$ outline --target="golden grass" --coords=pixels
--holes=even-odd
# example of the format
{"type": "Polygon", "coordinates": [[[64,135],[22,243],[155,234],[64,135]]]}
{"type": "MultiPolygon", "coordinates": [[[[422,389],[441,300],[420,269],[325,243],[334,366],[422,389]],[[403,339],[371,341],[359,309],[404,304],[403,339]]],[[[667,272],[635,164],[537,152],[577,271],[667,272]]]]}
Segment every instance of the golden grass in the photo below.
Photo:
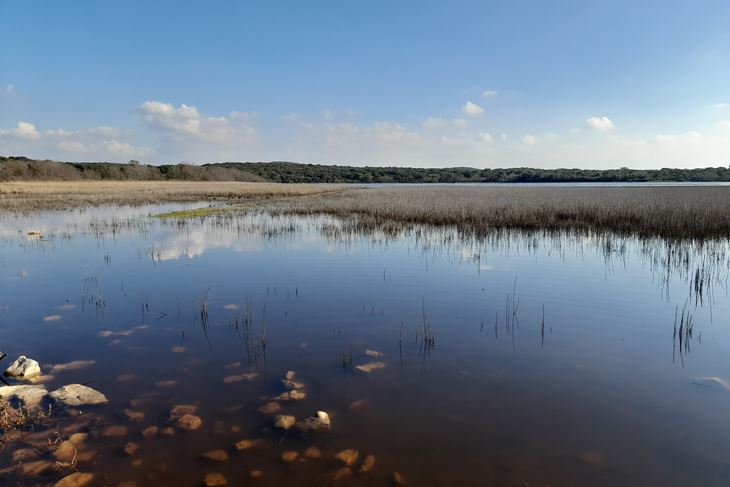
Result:
{"type": "Polygon", "coordinates": [[[304,196],[342,191],[344,187],[340,185],[284,184],[270,183],[183,181],[43,181],[39,182],[0,182],[0,210],[15,211],[27,211],[49,209],[62,209],[78,207],[102,205],[136,205],[175,202],[184,202],[215,201],[232,203],[304,196]]]}

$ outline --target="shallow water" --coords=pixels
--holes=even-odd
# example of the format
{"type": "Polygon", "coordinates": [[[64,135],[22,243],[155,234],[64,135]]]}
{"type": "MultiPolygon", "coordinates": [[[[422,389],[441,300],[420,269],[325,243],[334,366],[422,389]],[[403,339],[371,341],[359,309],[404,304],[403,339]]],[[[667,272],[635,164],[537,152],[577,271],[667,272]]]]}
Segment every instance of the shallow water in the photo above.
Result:
{"type": "MultiPolygon", "coordinates": [[[[107,208],[0,217],[0,349],[8,354],[4,367],[22,353],[38,360],[46,374],[54,364],[93,359],[94,365],[55,373],[48,390],[70,383],[86,383],[107,395],[108,405],[78,408],[99,418],[88,427],[94,458],[77,464],[78,471],[95,472],[100,486],[134,480],[139,485],[199,485],[207,472],[221,472],[232,486],[248,483],[250,470],[258,468],[269,485],[327,485],[342,463],[330,455],[348,447],[360,451],[351,485],[391,485],[395,470],[411,485],[727,485],[730,474],[730,389],[705,377],[730,378],[727,278],[730,249],[727,242],[687,244],[604,235],[500,233],[480,239],[429,227],[363,232],[350,222],[323,217],[274,216],[261,212],[184,221],[156,220],[148,215],[179,208],[179,204],[137,208],[107,208]],[[279,380],[291,369],[307,394],[302,401],[280,401],[283,411],[300,419],[322,409],[330,414],[333,429],[304,436],[292,430],[282,435],[257,408],[283,391],[279,380]],[[166,427],[171,405],[195,404],[202,428],[143,440],[140,431],[149,426],[166,427]],[[326,458],[284,463],[280,453],[314,445],[326,458]],[[692,314],[692,336],[679,341],[674,331],[675,313],[692,314]],[[231,459],[217,463],[201,458],[201,452],[225,448],[231,459]],[[231,447],[243,438],[264,440],[258,448],[237,452],[231,447]],[[356,470],[367,453],[376,456],[375,468],[359,476],[356,470]],[[107,425],[126,425],[128,433],[116,438],[101,434],[107,425]],[[354,366],[380,360],[386,367],[364,374],[354,366]],[[252,379],[224,383],[224,377],[251,372],[259,374],[252,379]],[[131,440],[141,447],[131,457],[120,450],[131,440]],[[143,421],[129,421],[124,409],[145,413],[143,421]],[[365,355],[365,349],[383,353],[381,360],[365,355]],[[200,307],[207,295],[207,327],[200,307]],[[30,230],[41,231],[42,239],[26,236],[30,230]]],[[[6,475],[9,484],[53,483],[65,470],[34,478],[6,475]]],[[[2,465],[10,465],[13,451],[24,445],[20,439],[0,451],[2,465]]],[[[64,425],[74,421],[58,411],[64,425]]]]}

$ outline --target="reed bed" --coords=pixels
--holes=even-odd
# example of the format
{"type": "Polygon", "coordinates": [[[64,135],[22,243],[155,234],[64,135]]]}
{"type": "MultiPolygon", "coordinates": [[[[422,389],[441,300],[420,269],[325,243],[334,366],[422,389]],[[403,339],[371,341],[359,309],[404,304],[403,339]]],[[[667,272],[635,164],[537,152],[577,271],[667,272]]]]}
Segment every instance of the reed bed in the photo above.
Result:
{"type": "Polygon", "coordinates": [[[168,181],[37,181],[32,182],[0,182],[0,210],[9,211],[59,210],[80,207],[104,205],[137,205],[162,203],[209,202],[238,203],[276,198],[285,198],[328,193],[342,190],[342,186],[334,185],[288,184],[244,182],[168,181]]]}
{"type": "Polygon", "coordinates": [[[530,187],[405,186],[397,187],[357,189],[325,196],[292,200],[274,207],[275,211],[298,214],[326,214],[343,217],[355,216],[359,226],[378,228],[394,224],[401,225],[424,224],[453,226],[468,233],[485,234],[497,229],[543,230],[571,230],[610,231],[618,233],[686,239],[723,238],[730,237],[730,187],[716,186],[652,187],[530,187]]]}

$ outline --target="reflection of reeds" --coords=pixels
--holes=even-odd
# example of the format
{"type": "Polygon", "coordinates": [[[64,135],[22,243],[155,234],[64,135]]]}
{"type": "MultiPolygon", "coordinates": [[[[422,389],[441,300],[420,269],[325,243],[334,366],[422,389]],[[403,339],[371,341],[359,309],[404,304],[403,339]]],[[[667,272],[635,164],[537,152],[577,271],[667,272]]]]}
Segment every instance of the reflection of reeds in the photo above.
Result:
{"type": "Polygon", "coordinates": [[[684,358],[690,351],[690,344],[694,334],[694,318],[691,312],[687,308],[688,301],[685,301],[681,314],[679,314],[678,305],[675,309],[675,313],[673,337],[674,350],[679,352],[679,354],[682,365],[684,365],[684,358]]]}
{"type": "Polygon", "coordinates": [[[203,330],[208,344],[212,351],[212,346],[210,341],[208,332],[209,330],[209,314],[208,301],[209,287],[201,300],[200,309],[200,316],[203,330]]]}

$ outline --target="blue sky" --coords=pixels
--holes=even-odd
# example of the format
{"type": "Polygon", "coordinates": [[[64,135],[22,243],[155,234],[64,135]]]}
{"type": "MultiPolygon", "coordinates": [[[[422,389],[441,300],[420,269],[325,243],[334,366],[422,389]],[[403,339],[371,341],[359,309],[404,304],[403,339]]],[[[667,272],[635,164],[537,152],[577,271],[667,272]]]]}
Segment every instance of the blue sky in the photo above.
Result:
{"type": "Polygon", "coordinates": [[[133,157],[148,162],[213,162],[229,160],[283,160],[360,165],[594,167],[642,167],[730,165],[730,1],[559,2],[525,1],[485,2],[380,1],[358,2],[148,2],[18,2],[0,0],[0,13],[5,41],[0,46],[0,154],[71,160],[125,161],[133,157]]]}

